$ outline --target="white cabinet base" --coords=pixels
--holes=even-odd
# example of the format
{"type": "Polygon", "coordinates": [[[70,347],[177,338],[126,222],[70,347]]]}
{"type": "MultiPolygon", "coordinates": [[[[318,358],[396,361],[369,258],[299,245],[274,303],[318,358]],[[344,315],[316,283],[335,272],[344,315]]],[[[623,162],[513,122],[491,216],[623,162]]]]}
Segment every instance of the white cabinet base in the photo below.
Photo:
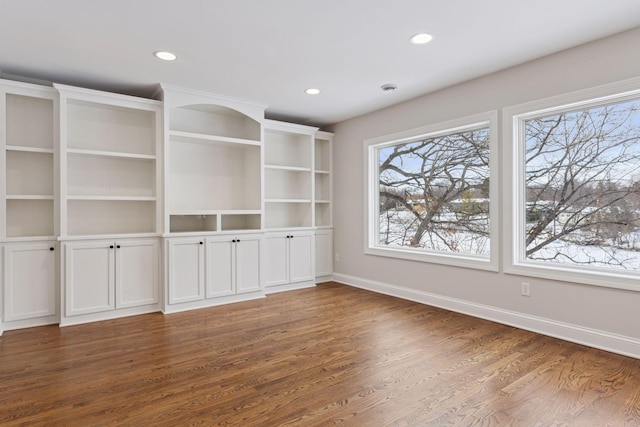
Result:
{"type": "Polygon", "coordinates": [[[4,295],[4,306],[2,330],[10,330],[58,323],[58,299],[56,281],[56,241],[47,241],[41,242],[35,241],[30,243],[4,244],[4,275],[3,279],[4,295]]]}
{"type": "Polygon", "coordinates": [[[318,229],[315,236],[316,252],[315,257],[316,273],[316,283],[321,283],[328,282],[333,280],[333,229],[318,229]]]}
{"type": "Polygon", "coordinates": [[[182,237],[169,238],[165,240],[165,301],[163,313],[172,313],[261,298],[265,296],[263,289],[263,235],[254,233],[182,237]]]}
{"type": "Polygon", "coordinates": [[[265,254],[266,258],[265,265],[266,273],[265,286],[266,294],[315,286],[315,241],[314,230],[295,230],[295,231],[271,232],[266,233],[265,242],[265,254]]]}
{"type": "Polygon", "coordinates": [[[69,241],[63,244],[61,312],[60,326],[66,326],[160,311],[158,292],[159,287],[158,276],[159,268],[158,239],[128,239],[69,241]]]}

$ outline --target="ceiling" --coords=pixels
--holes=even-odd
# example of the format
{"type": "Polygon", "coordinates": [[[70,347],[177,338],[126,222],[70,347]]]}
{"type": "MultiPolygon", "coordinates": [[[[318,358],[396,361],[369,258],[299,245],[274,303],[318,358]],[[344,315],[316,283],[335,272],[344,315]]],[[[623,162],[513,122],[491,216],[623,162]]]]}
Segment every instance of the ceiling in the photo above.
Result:
{"type": "Polygon", "coordinates": [[[5,78],[17,76],[150,97],[161,82],[266,104],[268,117],[322,126],[332,124],[486,74],[603,37],[640,26],[640,0],[265,0],[0,0],[0,71],[5,78]],[[409,36],[426,31],[435,38],[427,45],[410,45],[409,36]],[[179,56],[175,62],[162,62],[151,55],[156,50],[168,50],[179,56]],[[390,82],[399,86],[394,93],[384,93],[379,86],[390,82]],[[317,87],[323,92],[313,96],[303,93],[306,88],[317,87]]]}

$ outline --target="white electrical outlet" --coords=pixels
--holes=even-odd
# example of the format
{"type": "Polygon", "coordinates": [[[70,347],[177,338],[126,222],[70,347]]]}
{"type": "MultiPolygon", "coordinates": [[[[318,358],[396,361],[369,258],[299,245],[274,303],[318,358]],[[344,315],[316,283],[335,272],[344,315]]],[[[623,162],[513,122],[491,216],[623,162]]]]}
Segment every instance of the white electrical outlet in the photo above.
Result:
{"type": "Polygon", "coordinates": [[[336,263],[340,262],[340,255],[339,253],[335,253],[335,261],[336,263]]]}
{"type": "Polygon", "coordinates": [[[530,289],[530,283],[526,282],[522,282],[521,285],[521,292],[522,296],[527,296],[527,297],[531,296],[530,289]]]}

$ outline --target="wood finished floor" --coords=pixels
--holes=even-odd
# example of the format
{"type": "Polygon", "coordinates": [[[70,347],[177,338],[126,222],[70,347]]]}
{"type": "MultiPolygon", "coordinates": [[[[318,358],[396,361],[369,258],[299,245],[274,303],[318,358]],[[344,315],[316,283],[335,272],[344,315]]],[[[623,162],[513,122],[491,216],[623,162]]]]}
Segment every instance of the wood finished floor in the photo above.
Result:
{"type": "Polygon", "coordinates": [[[439,426],[508,425],[531,426],[571,425],[584,426],[640,426],[640,361],[458,314],[341,285],[330,283],[315,288],[270,295],[266,299],[170,315],[154,314],[64,328],[51,326],[6,332],[0,339],[0,426],[24,425],[99,426],[185,426],[190,425],[251,426],[439,426]]]}

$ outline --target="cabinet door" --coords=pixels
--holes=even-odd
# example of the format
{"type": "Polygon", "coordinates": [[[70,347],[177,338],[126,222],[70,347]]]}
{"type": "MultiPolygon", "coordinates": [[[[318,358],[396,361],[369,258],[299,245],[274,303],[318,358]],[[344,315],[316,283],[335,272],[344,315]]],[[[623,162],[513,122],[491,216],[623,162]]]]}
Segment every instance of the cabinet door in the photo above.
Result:
{"type": "Polygon", "coordinates": [[[168,271],[169,303],[172,304],[203,300],[204,296],[205,270],[204,249],[204,239],[173,239],[168,241],[168,252],[169,262],[168,271]]]}
{"type": "Polygon", "coordinates": [[[314,235],[312,231],[307,233],[296,233],[290,234],[294,237],[288,239],[289,241],[289,279],[290,283],[312,280],[314,280],[314,255],[315,251],[314,244],[314,235]]]}
{"type": "Polygon", "coordinates": [[[142,240],[121,241],[116,243],[116,308],[125,308],[158,303],[158,265],[158,241],[153,239],[144,239],[142,240]]]}
{"type": "Polygon", "coordinates": [[[20,320],[48,316],[56,314],[55,270],[55,247],[53,242],[45,242],[26,245],[5,245],[4,250],[4,321],[20,320]]]}
{"type": "Polygon", "coordinates": [[[254,236],[240,236],[235,244],[235,267],[236,291],[238,294],[247,292],[258,291],[262,289],[261,274],[262,238],[254,236]]]}
{"type": "Polygon", "coordinates": [[[289,268],[288,245],[289,237],[287,239],[288,233],[268,233],[265,238],[264,242],[265,250],[265,260],[264,264],[265,268],[265,287],[285,284],[289,282],[289,268]]]}
{"type": "Polygon", "coordinates": [[[332,231],[317,232],[315,237],[316,241],[315,243],[316,247],[316,277],[329,276],[333,274],[332,252],[333,253],[332,231]]]}
{"type": "Polygon", "coordinates": [[[235,293],[233,273],[233,259],[232,255],[235,244],[230,236],[222,239],[207,239],[206,256],[207,260],[206,279],[206,297],[209,298],[231,295],[235,293]]]}
{"type": "Polygon", "coordinates": [[[115,310],[114,296],[115,290],[115,269],[114,265],[115,259],[115,250],[113,242],[100,241],[87,243],[65,243],[65,314],[69,316],[115,310]]]}

